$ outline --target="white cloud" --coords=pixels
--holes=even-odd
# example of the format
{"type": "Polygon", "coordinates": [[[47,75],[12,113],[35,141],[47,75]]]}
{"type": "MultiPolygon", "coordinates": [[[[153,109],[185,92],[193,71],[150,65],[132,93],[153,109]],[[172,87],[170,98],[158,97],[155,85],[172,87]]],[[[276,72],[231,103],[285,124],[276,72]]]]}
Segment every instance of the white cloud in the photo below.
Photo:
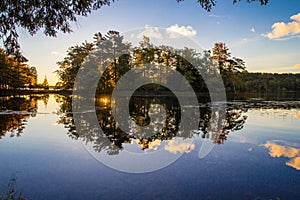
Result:
{"type": "Polygon", "coordinates": [[[55,57],[60,58],[64,57],[66,55],[63,53],[55,51],[51,51],[51,53],[50,54],[55,57]]]}
{"type": "Polygon", "coordinates": [[[61,54],[60,53],[55,51],[53,51],[52,50],[51,55],[57,56],[61,54]]]}
{"type": "Polygon", "coordinates": [[[230,18],[228,16],[220,15],[216,15],[213,14],[209,15],[209,17],[218,18],[230,18]]]}
{"type": "Polygon", "coordinates": [[[277,22],[273,24],[272,29],[273,29],[272,32],[262,35],[270,39],[276,39],[289,36],[293,36],[299,34],[300,34],[300,13],[297,14],[292,16],[289,18],[293,21],[287,23],[281,22],[277,22]]]}
{"type": "Polygon", "coordinates": [[[295,21],[300,22],[300,13],[299,13],[296,15],[291,16],[291,19],[295,21]]]}
{"type": "Polygon", "coordinates": [[[167,32],[169,35],[169,37],[174,38],[181,36],[179,35],[180,34],[184,36],[188,37],[192,37],[196,35],[197,33],[192,26],[178,26],[178,24],[174,24],[176,25],[173,25],[167,28],[167,32]],[[180,33],[178,34],[175,33],[180,33]]]}
{"type": "Polygon", "coordinates": [[[162,39],[162,36],[159,30],[159,28],[155,27],[149,27],[148,25],[145,26],[145,30],[136,37],[141,38],[144,36],[145,36],[149,37],[150,39],[153,38],[158,39],[162,39]]]}

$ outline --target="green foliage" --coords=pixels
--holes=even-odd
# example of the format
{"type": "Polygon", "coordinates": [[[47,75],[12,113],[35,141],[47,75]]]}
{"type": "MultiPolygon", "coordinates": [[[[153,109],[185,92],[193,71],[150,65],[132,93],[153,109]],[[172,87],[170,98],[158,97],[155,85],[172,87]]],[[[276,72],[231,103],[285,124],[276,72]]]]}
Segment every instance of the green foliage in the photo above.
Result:
{"type": "MultiPolygon", "coordinates": [[[[123,36],[120,36],[118,32],[114,31],[109,31],[104,37],[101,33],[97,33],[94,35],[94,39],[93,43],[86,42],[79,46],[79,45],[72,47],[67,51],[67,55],[63,61],[57,62],[59,68],[56,72],[60,81],[56,85],[62,89],[73,89],[75,79],[79,69],[87,58],[89,54],[93,49],[97,49],[96,53],[93,54],[99,59],[94,61],[99,65],[109,65],[108,70],[104,73],[103,77],[100,82],[101,88],[105,90],[109,90],[109,88],[113,88],[115,83],[119,80],[121,74],[123,74],[129,70],[128,65],[128,57],[124,53],[129,50],[130,46],[129,44],[123,42],[123,36]],[[122,56],[115,59],[117,56],[117,54],[122,54],[122,56]]],[[[99,71],[94,71],[88,70],[84,77],[85,81],[89,81],[91,77],[95,76],[95,73],[99,73],[99,71]]]]}
{"type": "MultiPolygon", "coordinates": [[[[200,74],[199,71],[205,73],[215,70],[213,66],[217,66],[222,77],[225,86],[226,92],[274,92],[299,91],[300,85],[299,74],[277,74],[255,73],[247,73],[245,63],[242,59],[236,57],[232,57],[228,47],[223,43],[216,43],[211,51],[204,51],[201,55],[193,49],[186,48],[182,49],[176,49],[166,46],[161,46],[157,47],[150,43],[150,39],[145,36],[137,47],[131,48],[131,44],[123,42],[123,38],[117,31],[110,31],[104,36],[100,33],[95,34],[93,43],[85,43],[80,46],[71,47],[68,51],[67,57],[62,61],[57,63],[60,67],[57,73],[60,80],[56,86],[65,89],[72,89],[74,84],[75,78],[80,67],[81,67],[89,52],[93,49],[93,61],[89,58],[89,62],[93,62],[102,65],[107,66],[98,85],[98,90],[105,93],[110,93],[114,88],[119,79],[128,71],[133,68],[143,66],[148,63],[161,66],[161,70],[168,70],[168,68],[173,68],[184,76],[189,82],[196,92],[207,93],[207,87],[200,74]]],[[[84,81],[89,81],[96,73],[100,73],[101,67],[96,71],[87,70],[84,77],[84,81]]],[[[178,89],[182,88],[182,83],[173,83],[178,85],[178,89]]],[[[160,77],[156,73],[154,76],[160,77]]]]}
{"type": "MultiPolygon", "coordinates": [[[[191,83],[195,90],[200,91],[207,91],[206,86],[197,70],[189,61],[193,60],[193,63],[199,63],[198,67],[204,70],[208,66],[203,66],[204,60],[208,60],[209,54],[205,54],[204,58],[193,49],[186,48],[184,49],[173,49],[172,47],[164,46],[157,47],[150,43],[149,38],[145,37],[143,39],[137,47],[131,48],[131,44],[127,43],[123,41],[123,36],[120,36],[118,32],[114,31],[110,31],[104,36],[100,33],[95,34],[93,43],[85,43],[90,45],[89,51],[85,51],[86,45],[79,46],[69,48],[68,54],[63,61],[58,62],[59,68],[56,72],[59,78],[59,83],[57,83],[57,87],[61,87],[63,89],[72,89],[73,87],[76,76],[80,67],[86,67],[85,65],[81,65],[86,61],[88,63],[95,63],[92,65],[98,65],[98,69],[87,69],[82,77],[84,82],[92,80],[96,73],[103,73],[103,74],[98,85],[98,90],[108,93],[112,91],[119,79],[128,71],[133,68],[143,66],[149,63],[154,65],[158,64],[161,69],[157,71],[167,71],[171,68],[175,68],[191,83]],[[83,54],[74,54],[75,49],[81,52],[86,52],[83,54]],[[87,56],[91,49],[93,49],[92,56],[87,56]],[[80,60],[80,62],[75,62],[76,60],[80,60]],[[105,71],[100,71],[105,69],[105,71]]],[[[158,74],[154,74],[152,78],[163,78],[158,74]]],[[[180,83],[174,83],[180,87],[184,86],[180,83]]]]}
{"type": "Polygon", "coordinates": [[[0,75],[1,73],[0,82],[0,89],[11,89],[31,87],[35,87],[37,82],[37,71],[35,67],[31,67],[26,64],[23,63],[16,60],[12,57],[5,53],[3,49],[0,49],[0,75]]]}
{"type": "Polygon", "coordinates": [[[245,64],[243,60],[239,58],[233,57],[231,57],[231,53],[229,52],[229,48],[227,47],[225,43],[224,43],[218,42],[220,43],[215,43],[215,44],[212,50],[212,54],[211,58],[213,62],[217,64],[218,67],[224,82],[224,84],[226,91],[234,91],[235,94],[236,92],[236,83],[235,83],[238,78],[240,73],[246,70],[245,65],[245,64]]]}
{"type": "Polygon", "coordinates": [[[58,31],[62,31],[64,33],[71,33],[70,22],[77,22],[77,15],[86,16],[93,10],[99,9],[103,6],[108,5],[115,0],[87,0],[83,1],[79,0],[53,0],[49,1],[41,0],[6,0],[1,2],[0,7],[0,23],[1,27],[0,32],[0,36],[2,39],[8,53],[14,55],[22,61],[26,59],[21,55],[20,46],[18,42],[18,36],[17,28],[21,27],[28,31],[32,35],[36,33],[41,29],[43,29],[46,36],[56,36],[58,31]]]}
{"type": "Polygon", "coordinates": [[[246,72],[240,74],[239,79],[242,83],[237,86],[237,91],[242,92],[264,93],[273,93],[294,92],[299,92],[300,90],[300,74],[295,74],[287,73],[283,74],[273,73],[250,73],[246,72]]]}
{"type": "Polygon", "coordinates": [[[63,61],[57,62],[59,69],[55,71],[57,74],[59,78],[60,82],[56,84],[56,88],[57,87],[61,89],[69,89],[73,88],[74,82],[79,69],[86,57],[92,49],[93,45],[93,44],[86,42],[80,45],[76,45],[69,48],[67,52],[67,56],[65,57],[63,61]]]}

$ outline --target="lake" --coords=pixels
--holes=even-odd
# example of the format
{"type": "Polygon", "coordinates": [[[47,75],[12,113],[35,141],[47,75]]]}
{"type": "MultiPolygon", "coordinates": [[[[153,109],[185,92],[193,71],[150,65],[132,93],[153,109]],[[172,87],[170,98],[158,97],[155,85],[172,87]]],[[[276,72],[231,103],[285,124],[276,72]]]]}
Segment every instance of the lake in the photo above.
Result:
{"type": "Polygon", "coordinates": [[[184,111],[173,97],[150,98],[142,97],[135,97],[129,100],[129,112],[132,119],[124,125],[115,123],[112,113],[119,113],[111,108],[111,99],[105,96],[97,98],[95,102],[95,110],[88,109],[80,114],[72,112],[72,97],[67,95],[41,95],[0,97],[0,190],[0,194],[5,192],[12,177],[16,177],[15,190],[21,193],[29,199],[300,199],[300,103],[299,98],[277,98],[276,101],[266,98],[245,98],[220,104],[217,108],[226,108],[224,115],[218,115],[217,120],[221,119],[222,128],[216,123],[210,121],[215,114],[211,109],[209,104],[203,103],[193,106],[201,110],[196,129],[188,131],[186,126],[180,128],[181,116],[184,111]],[[88,117],[94,117],[99,124],[93,124],[88,117]],[[129,133],[125,133],[120,127],[127,126],[129,133]],[[141,155],[142,159],[134,159],[136,154],[141,155]],[[145,155],[149,157],[143,161],[145,155]]]}

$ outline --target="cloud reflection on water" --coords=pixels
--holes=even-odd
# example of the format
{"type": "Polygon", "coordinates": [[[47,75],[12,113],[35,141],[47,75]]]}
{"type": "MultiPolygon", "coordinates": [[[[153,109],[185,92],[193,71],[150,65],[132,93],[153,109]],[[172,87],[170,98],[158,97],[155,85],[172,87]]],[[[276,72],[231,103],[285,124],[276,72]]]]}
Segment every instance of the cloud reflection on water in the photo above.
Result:
{"type": "Polygon", "coordinates": [[[296,170],[300,170],[300,149],[298,148],[286,145],[277,144],[276,142],[272,141],[267,141],[263,146],[269,149],[269,155],[272,157],[276,158],[283,157],[289,158],[291,159],[286,162],[286,165],[295,168],[296,170]]]}

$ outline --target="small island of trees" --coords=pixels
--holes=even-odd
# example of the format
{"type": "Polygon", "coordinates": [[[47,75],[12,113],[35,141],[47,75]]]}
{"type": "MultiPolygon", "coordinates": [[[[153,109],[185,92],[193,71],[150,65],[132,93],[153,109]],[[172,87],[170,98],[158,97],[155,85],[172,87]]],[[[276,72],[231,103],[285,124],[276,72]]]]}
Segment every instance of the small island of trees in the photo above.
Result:
{"type": "MultiPolygon", "coordinates": [[[[193,87],[196,92],[205,92],[206,88],[205,84],[195,69],[197,66],[201,70],[207,70],[205,64],[200,64],[194,67],[183,58],[193,59],[197,63],[205,63],[205,59],[209,59],[216,65],[218,70],[222,77],[227,94],[232,94],[251,93],[260,94],[271,93],[276,94],[288,92],[298,92],[300,89],[300,74],[285,73],[281,74],[277,73],[252,73],[247,71],[245,63],[241,58],[232,56],[226,44],[221,42],[215,43],[214,47],[201,53],[201,59],[197,52],[193,49],[188,48],[180,49],[176,49],[166,46],[161,46],[157,47],[150,43],[150,39],[145,36],[138,47],[132,48],[132,44],[123,41],[123,37],[116,31],[110,31],[104,36],[100,33],[95,33],[93,42],[85,42],[80,45],[76,45],[69,48],[67,52],[67,56],[61,61],[57,62],[59,68],[56,72],[59,79],[55,87],[62,90],[72,90],[76,76],[80,68],[91,51],[97,49],[104,52],[116,51],[123,52],[133,51],[129,54],[125,54],[115,60],[110,60],[111,64],[107,68],[102,77],[98,85],[98,90],[107,94],[111,93],[115,85],[122,75],[123,75],[132,68],[144,65],[146,63],[156,63],[161,64],[167,67],[176,66],[176,70],[183,74],[193,87]],[[172,51],[176,52],[179,55],[173,55],[172,51]],[[109,45],[113,43],[114,49],[109,45]]],[[[89,75],[87,74],[87,81],[89,75]]]]}

